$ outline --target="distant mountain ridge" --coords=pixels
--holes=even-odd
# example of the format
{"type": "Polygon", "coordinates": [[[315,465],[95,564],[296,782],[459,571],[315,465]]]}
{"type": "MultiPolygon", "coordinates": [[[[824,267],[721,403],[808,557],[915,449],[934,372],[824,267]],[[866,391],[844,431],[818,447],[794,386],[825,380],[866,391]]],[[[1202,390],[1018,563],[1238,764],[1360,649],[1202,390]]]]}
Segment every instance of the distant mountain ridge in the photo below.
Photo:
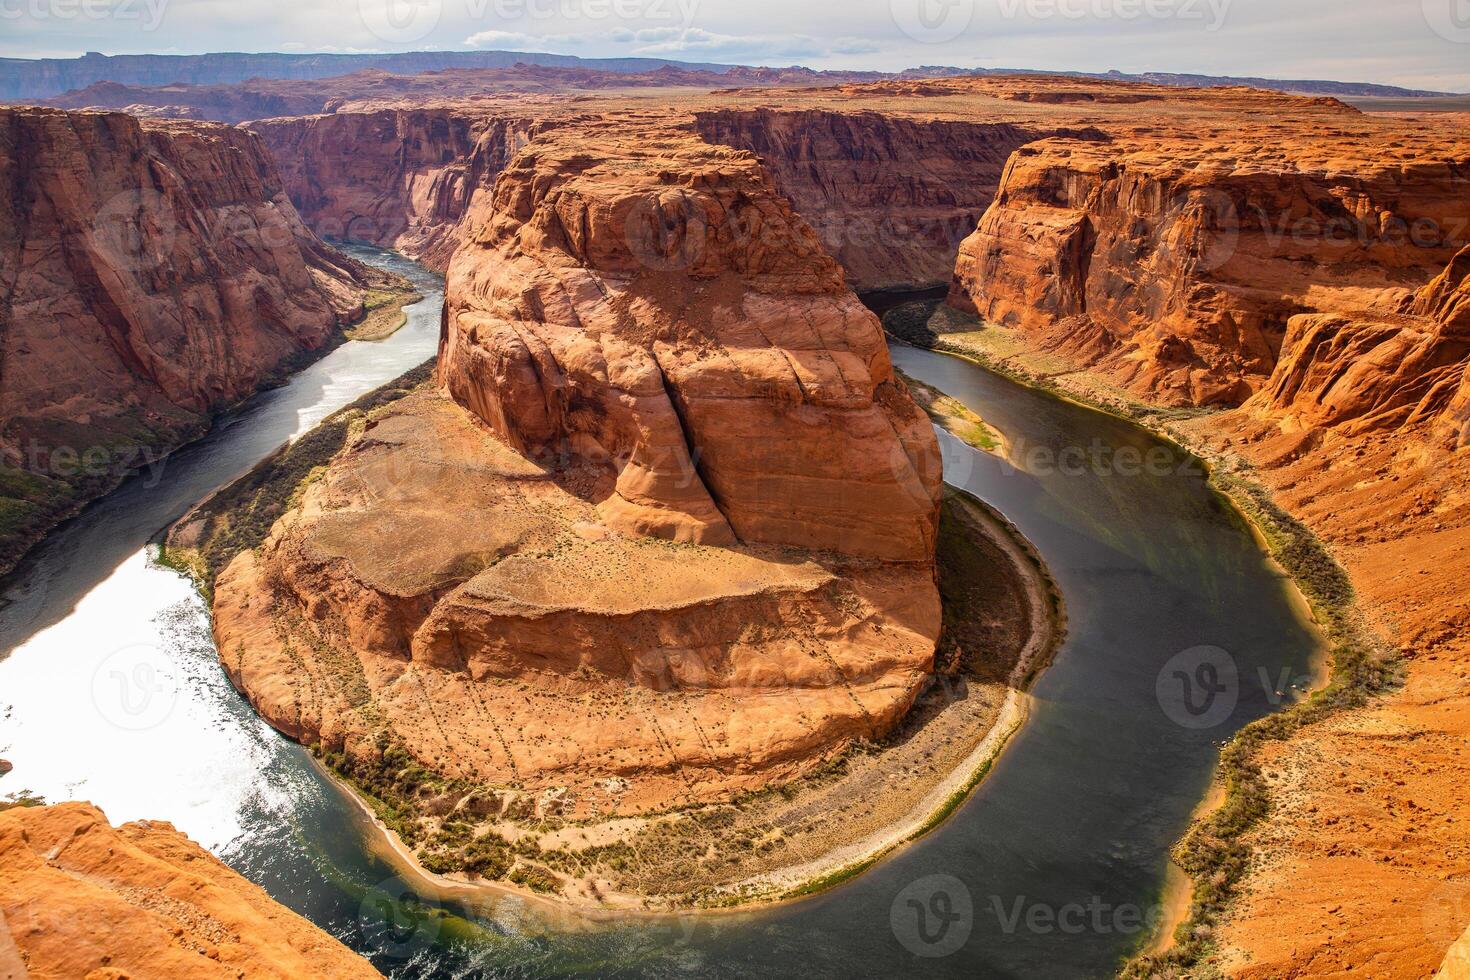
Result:
{"type": "Polygon", "coordinates": [[[214,53],[199,55],[104,55],[94,52],[72,59],[0,59],[0,100],[46,98],[107,81],[144,87],[181,83],[201,85],[231,84],[254,79],[287,79],[310,80],[338,76],[365,69],[377,69],[402,74],[458,68],[503,68],[521,64],[557,67],[578,67],[620,72],[647,72],[666,66],[721,72],[736,66],[682,62],[657,58],[587,59],[568,55],[498,51],[431,51],[381,54],[214,53]]]}
{"type": "Polygon", "coordinates": [[[1209,87],[1244,86],[1300,94],[1356,97],[1375,96],[1406,98],[1430,98],[1450,96],[1460,93],[1412,89],[1382,84],[1305,79],[1276,79],[1242,76],[1220,76],[1159,72],[1126,73],[1116,70],[1101,72],[1007,68],[985,69],[966,69],[941,66],[925,66],[900,73],[905,76],[918,77],[985,76],[998,75],[1034,74],[1146,83],[1183,87],[1209,87]]]}
{"type": "MultiPolygon", "coordinates": [[[[214,53],[198,55],[104,55],[93,51],[75,59],[36,59],[0,58],[0,101],[49,98],[104,82],[138,86],[233,84],[253,79],[322,79],[370,69],[406,74],[449,69],[506,68],[521,65],[588,69],[624,73],[645,73],[667,67],[724,74],[747,66],[653,58],[614,58],[594,59],[547,53],[504,51],[427,51],[377,54],[285,53],[214,53]]],[[[1348,96],[1434,97],[1453,94],[1373,84],[1322,80],[1290,80],[1150,72],[1138,74],[1018,69],[971,69],[928,65],[896,73],[813,70],[794,66],[782,72],[809,74],[812,81],[998,74],[1055,74],[1183,86],[1244,85],[1297,93],[1348,96]]]]}

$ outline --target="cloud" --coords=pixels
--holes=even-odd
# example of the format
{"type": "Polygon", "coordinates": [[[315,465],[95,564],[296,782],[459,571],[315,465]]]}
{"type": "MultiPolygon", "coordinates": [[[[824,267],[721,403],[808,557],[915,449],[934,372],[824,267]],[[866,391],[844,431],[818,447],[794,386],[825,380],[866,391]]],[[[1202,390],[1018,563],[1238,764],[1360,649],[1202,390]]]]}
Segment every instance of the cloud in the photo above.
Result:
{"type": "Polygon", "coordinates": [[[881,48],[874,42],[859,37],[842,37],[824,40],[801,34],[724,34],[693,27],[662,27],[633,31],[622,29],[613,32],[608,36],[616,42],[634,45],[633,52],[642,55],[690,55],[750,58],[759,61],[789,58],[821,58],[836,54],[860,54],[876,52],[881,48]]]}
{"type": "Polygon", "coordinates": [[[466,38],[463,43],[470,47],[480,49],[545,52],[553,52],[560,48],[585,46],[599,40],[589,35],[571,34],[532,34],[495,30],[477,32],[466,38]]]}

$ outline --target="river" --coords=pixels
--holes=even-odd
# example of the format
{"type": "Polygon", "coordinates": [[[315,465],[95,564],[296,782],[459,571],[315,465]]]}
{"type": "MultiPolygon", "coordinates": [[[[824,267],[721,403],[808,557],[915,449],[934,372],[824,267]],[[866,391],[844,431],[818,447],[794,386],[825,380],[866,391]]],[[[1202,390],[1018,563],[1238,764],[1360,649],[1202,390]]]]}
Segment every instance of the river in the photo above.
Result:
{"type": "Polygon", "coordinates": [[[1321,642],[1241,518],[1210,491],[1196,461],[1129,424],[1030,390],[961,360],[902,346],[893,351],[899,367],[973,407],[1010,439],[1011,463],[976,452],[941,433],[947,479],[996,506],[1038,547],[1066,596],[1069,637],[1031,693],[1029,721],[976,792],[941,828],[861,876],[820,896],[769,910],[700,916],[591,918],[500,893],[434,894],[407,880],[359,808],[299,749],[263,724],[228,684],[214,657],[204,606],[182,578],[149,562],[148,541],[198,499],[334,410],[431,356],[437,344],[441,283],[393,254],[354,248],[356,255],[411,275],[425,294],[402,330],[383,343],[347,343],[281,387],[258,396],[155,472],[140,474],[56,532],[5,582],[0,613],[0,755],[15,764],[0,793],[31,790],[50,800],[91,799],[114,820],[165,819],[396,977],[637,976],[815,976],[1102,977],[1146,936],[1159,905],[1170,847],[1205,794],[1222,740],[1305,685],[1321,642]]]}

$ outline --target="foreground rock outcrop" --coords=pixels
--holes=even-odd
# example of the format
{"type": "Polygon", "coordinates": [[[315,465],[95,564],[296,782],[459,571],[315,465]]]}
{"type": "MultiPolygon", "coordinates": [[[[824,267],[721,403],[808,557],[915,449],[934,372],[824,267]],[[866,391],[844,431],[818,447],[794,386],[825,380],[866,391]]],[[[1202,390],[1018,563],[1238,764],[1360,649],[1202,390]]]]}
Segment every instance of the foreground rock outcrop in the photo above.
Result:
{"type": "Polygon", "coordinates": [[[843,284],[841,268],[824,253],[812,232],[773,191],[769,177],[749,154],[700,144],[677,133],[604,137],[591,149],[584,134],[546,140],[520,157],[497,185],[491,215],[452,264],[439,369],[447,390],[513,446],[536,459],[569,452],[605,462],[613,485],[599,507],[607,522],[625,530],[702,543],[769,543],[904,561],[930,561],[934,550],[937,453],[927,420],[896,382],[878,322],[843,284]],[[669,147],[652,152],[640,149],[648,141],[669,147]]]}
{"type": "Polygon", "coordinates": [[[241,130],[207,124],[147,122],[124,115],[0,109],[0,178],[10,190],[0,208],[0,458],[0,569],[8,568],[53,521],[109,488],[128,468],[151,463],[206,429],[213,414],[254,392],[262,382],[334,341],[341,326],[360,316],[370,289],[387,283],[379,274],[332,251],[304,226],[281,188],[280,178],[259,139],[241,130]]]}
{"type": "Polygon", "coordinates": [[[0,975],[19,978],[107,977],[192,978],[368,978],[380,976],[369,963],[301,917],[274,902],[263,890],[243,878],[167,824],[143,821],[112,827],[99,809],[83,802],[43,807],[15,807],[0,812],[0,975]]]}
{"type": "Polygon", "coordinates": [[[257,549],[238,554],[215,583],[215,630],[224,666],[261,713],[283,731],[345,759],[349,768],[414,764],[463,785],[510,787],[510,799],[569,813],[640,813],[721,799],[806,774],[856,740],[880,737],[905,715],[931,671],[940,617],[934,570],[940,467],[934,432],[894,375],[879,326],[753,157],[669,131],[624,135],[593,127],[546,132],[508,164],[451,268],[437,385],[368,413],[354,438],[257,549]]]}

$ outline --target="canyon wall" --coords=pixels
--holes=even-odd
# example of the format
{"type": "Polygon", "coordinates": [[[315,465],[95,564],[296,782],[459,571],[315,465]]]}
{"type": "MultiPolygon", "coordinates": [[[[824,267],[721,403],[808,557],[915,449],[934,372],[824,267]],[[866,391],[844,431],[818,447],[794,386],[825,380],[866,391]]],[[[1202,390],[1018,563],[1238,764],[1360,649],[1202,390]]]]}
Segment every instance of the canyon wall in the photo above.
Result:
{"type": "Polygon", "coordinates": [[[259,139],[241,130],[209,124],[146,122],[124,115],[0,109],[0,178],[11,190],[0,206],[0,451],[4,460],[0,523],[6,542],[0,565],[7,566],[57,516],[109,488],[125,469],[154,460],[206,429],[213,414],[252,393],[264,380],[331,342],[342,325],[361,314],[367,289],[382,277],[326,247],[305,227],[283,192],[280,178],[259,139]]]}
{"type": "Polygon", "coordinates": [[[0,812],[0,975],[8,977],[145,977],[169,980],[188,978],[376,978],[379,972],[332,937],[284,907],[166,823],[141,821],[112,828],[99,810],[87,803],[65,803],[47,807],[14,807],[0,812]]]}
{"type": "Polygon", "coordinates": [[[321,236],[395,248],[435,269],[445,269],[462,236],[460,224],[478,194],[487,194],[508,160],[544,125],[533,119],[465,108],[386,109],[256,121],[247,126],[262,137],[278,163],[287,193],[307,223],[321,236]]]}
{"type": "Polygon", "coordinates": [[[1043,135],[1033,129],[1009,123],[994,124],[905,118],[876,112],[726,108],[696,112],[695,128],[707,141],[755,152],[770,170],[779,190],[817,233],[827,251],[840,263],[856,290],[940,284],[951,279],[955,252],[993,198],[1005,163],[1015,149],[1043,135]]]}
{"type": "Polygon", "coordinates": [[[1091,141],[1052,139],[1022,147],[1008,164],[996,201],[960,249],[950,300],[989,321],[1032,331],[1038,344],[1099,372],[1139,399],[1173,405],[1237,404],[1266,384],[1286,337],[1288,319],[1301,314],[1392,314],[1448,262],[1470,233],[1470,147],[1464,140],[1445,147],[1410,132],[1381,156],[1364,155],[1347,118],[1336,129],[1290,141],[1270,132],[1207,132],[1192,140],[1134,135],[1091,141]]]}
{"type": "MultiPolygon", "coordinates": [[[[840,262],[854,288],[863,289],[943,283],[950,279],[955,251],[993,197],[1003,165],[1013,150],[1039,134],[1009,123],[988,124],[902,119],[873,112],[852,114],[818,110],[720,109],[692,113],[692,127],[709,142],[757,152],[775,177],[777,188],[818,234],[824,248],[840,262]]],[[[537,132],[572,118],[565,105],[534,117],[462,104],[429,109],[351,109],[320,117],[262,120],[247,124],[262,135],[280,163],[289,194],[308,223],[320,234],[394,247],[443,269],[464,234],[459,226],[476,194],[489,192],[496,176],[517,149],[537,132]]]]}

